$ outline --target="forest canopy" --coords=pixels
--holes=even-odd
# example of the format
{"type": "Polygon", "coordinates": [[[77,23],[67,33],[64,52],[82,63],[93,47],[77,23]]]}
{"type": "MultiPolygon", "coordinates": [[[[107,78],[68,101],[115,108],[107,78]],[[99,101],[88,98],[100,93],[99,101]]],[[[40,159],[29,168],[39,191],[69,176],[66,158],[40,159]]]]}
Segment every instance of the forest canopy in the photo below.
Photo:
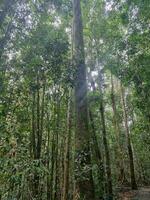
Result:
{"type": "Polygon", "coordinates": [[[0,199],[5,200],[115,200],[132,199],[146,200],[150,199],[150,95],[150,0],[0,0],[0,158],[0,199]],[[130,197],[125,197],[126,193],[130,197]]]}

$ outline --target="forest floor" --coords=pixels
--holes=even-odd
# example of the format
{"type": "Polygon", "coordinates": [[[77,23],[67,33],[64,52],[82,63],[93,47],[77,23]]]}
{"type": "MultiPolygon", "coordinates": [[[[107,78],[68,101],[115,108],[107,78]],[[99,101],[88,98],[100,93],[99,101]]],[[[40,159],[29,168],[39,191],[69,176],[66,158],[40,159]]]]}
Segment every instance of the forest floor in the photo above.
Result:
{"type": "Polygon", "coordinates": [[[118,197],[119,199],[117,200],[150,200],[150,187],[142,187],[137,190],[130,190],[127,188],[123,191],[119,193],[118,197]]]}

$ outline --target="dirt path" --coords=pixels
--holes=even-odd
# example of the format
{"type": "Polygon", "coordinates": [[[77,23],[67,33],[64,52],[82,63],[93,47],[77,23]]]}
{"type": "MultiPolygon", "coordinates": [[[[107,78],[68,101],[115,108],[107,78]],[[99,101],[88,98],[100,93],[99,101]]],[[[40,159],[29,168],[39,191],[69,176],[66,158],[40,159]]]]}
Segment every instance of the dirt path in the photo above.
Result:
{"type": "Polygon", "coordinates": [[[150,200],[150,187],[142,187],[141,189],[140,187],[138,191],[128,191],[122,192],[120,193],[118,198],[120,198],[117,200],[150,200]]]}

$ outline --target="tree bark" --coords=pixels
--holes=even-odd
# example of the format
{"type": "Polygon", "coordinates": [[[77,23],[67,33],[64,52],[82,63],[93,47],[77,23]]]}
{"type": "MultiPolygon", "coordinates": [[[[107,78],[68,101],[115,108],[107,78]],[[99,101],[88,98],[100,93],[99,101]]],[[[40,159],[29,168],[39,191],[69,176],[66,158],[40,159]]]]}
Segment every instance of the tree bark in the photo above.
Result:
{"type": "Polygon", "coordinates": [[[113,199],[112,180],[111,170],[110,157],[108,144],[107,140],[106,127],[105,118],[105,114],[104,114],[105,112],[103,96],[103,78],[101,72],[102,74],[102,70],[98,70],[98,74],[99,78],[98,81],[100,82],[98,82],[100,93],[100,111],[102,127],[103,141],[105,151],[106,163],[106,167],[107,181],[108,195],[108,199],[111,200],[113,199]]]}
{"type": "MultiPolygon", "coordinates": [[[[98,174],[99,178],[98,176],[99,184],[99,199],[104,199],[105,189],[105,174],[104,165],[102,157],[101,150],[98,143],[97,139],[96,130],[93,117],[91,109],[90,108],[89,113],[90,123],[92,131],[93,146],[95,153],[96,160],[98,167],[98,174]]],[[[88,78],[91,84],[91,86],[94,92],[95,90],[96,92],[96,88],[95,83],[91,74],[91,71],[88,75],[88,78]]]]}
{"type": "Polygon", "coordinates": [[[90,140],[89,130],[88,123],[88,117],[87,96],[87,91],[86,72],[85,59],[84,52],[83,31],[82,20],[81,11],[80,0],[73,0],[73,4],[74,26],[74,62],[76,70],[75,77],[75,96],[76,118],[76,171],[77,169],[76,178],[76,184],[77,190],[79,194],[79,199],[91,200],[94,199],[94,188],[92,176],[91,160],[89,144],[90,140]]]}
{"type": "Polygon", "coordinates": [[[63,183],[63,187],[62,200],[66,200],[68,199],[69,185],[69,174],[70,158],[70,148],[71,132],[71,121],[72,115],[71,110],[72,112],[71,107],[72,103],[71,100],[72,96],[70,91],[68,103],[67,121],[67,130],[66,143],[65,147],[64,164],[64,172],[63,183]]]}
{"type": "MultiPolygon", "coordinates": [[[[50,128],[49,124],[50,122],[49,115],[47,112],[47,170],[50,171],[50,128]]],[[[51,200],[51,191],[52,193],[51,188],[51,177],[49,173],[47,176],[47,200],[51,200]]]]}
{"type": "Polygon", "coordinates": [[[111,98],[112,102],[113,118],[114,126],[116,137],[116,150],[117,154],[116,157],[117,161],[116,163],[119,168],[118,181],[122,183],[124,183],[126,181],[125,174],[123,159],[123,155],[122,148],[120,142],[120,131],[119,120],[117,115],[116,102],[115,98],[114,83],[113,76],[111,72],[111,98]]]}
{"type": "Polygon", "coordinates": [[[129,159],[130,164],[130,168],[131,184],[131,188],[136,190],[137,189],[137,185],[135,177],[135,172],[134,165],[133,152],[131,144],[130,133],[129,127],[128,124],[128,118],[127,114],[126,105],[125,99],[123,86],[121,84],[121,90],[122,104],[124,116],[125,131],[126,131],[127,144],[129,159]]]}
{"type": "Polygon", "coordinates": [[[99,199],[102,200],[104,199],[105,189],[105,176],[104,178],[105,173],[104,168],[103,161],[100,149],[99,148],[99,147],[96,135],[96,131],[93,118],[92,113],[93,112],[89,111],[90,121],[91,121],[91,125],[93,136],[93,141],[95,154],[98,166],[98,174],[99,178],[98,176],[99,182],[99,199]]]}
{"type": "Polygon", "coordinates": [[[60,99],[59,94],[56,94],[56,113],[55,113],[56,115],[55,124],[56,122],[55,127],[55,186],[54,199],[56,200],[60,199],[61,192],[60,191],[60,168],[59,170],[60,165],[58,164],[60,164],[59,160],[60,162],[59,157],[59,151],[60,153],[59,148],[60,148],[59,145],[59,140],[60,136],[59,138],[60,124],[60,99]]]}
{"type": "Polygon", "coordinates": [[[33,153],[33,157],[35,160],[36,156],[36,140],[35,136],[36,138],[35,133],[36,128],[35,121],[35,91],[33,91],[33,98],[32,102],[33,100],[32,107],[32,126],[31,141],[31,152],[33,153]]]}

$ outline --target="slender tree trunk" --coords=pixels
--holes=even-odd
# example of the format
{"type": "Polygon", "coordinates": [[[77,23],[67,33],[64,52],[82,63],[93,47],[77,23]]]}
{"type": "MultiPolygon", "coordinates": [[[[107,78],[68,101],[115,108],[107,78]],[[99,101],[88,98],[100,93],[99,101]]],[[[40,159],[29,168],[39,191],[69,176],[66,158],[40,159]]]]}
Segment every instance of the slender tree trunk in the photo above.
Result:
{"type": "MultiPolygon", "coordinates": [[[[49,172],[50,168],[50,133],[49,120],[49,116],[47,112],[47,124],[48,122],[47,127],[47,142],[48,140],[47,145],[47,169],[49,172]]],[[[52,193],[51,188],[51,178],[49,173],[47,176],[47,200],[51,200],[51,191],[52,193]]]]}
{"type": "Polygon", "coordinates": [[[31,152],[33,153],[33,157],[35,160],[36,156],[36,140],[35,136],[36,138],[35,133],[36,128],[35,121],[35,91],[33,91],[33,98],[32,102],[33,100],[32,107],[32,126],[31,141],[31,152]]]}
{"type": "MultiPolygon", "coordinates": [[[[37,73],[37,90],[36,95],[37,93],[36,110],[36,142],[37,140],[36,145],[36,154],[35,161],[36,159],[38,163],[38,167],[40,165],[39,161],[40,157],[40,89],[39,74],[39,70],[37,73]]],[[[35,169],[34,178],[34,198],[39,199],[39,175],[35,169]]]]}
{"type": "Polygon", "coordinates": [[[41,135],[40,130],[40,87],[39,76],[39,72],[38,70],[37,79],[37,134],[36,132],[37,136],[37,148],[36,146],[37,150],[37,158],[35,159],[39,159],[40,157],[41,150],[40,145],[41,147],[40,142],[40,137],[41,139],[40,133],[41,135]]]}
{"type": "Polygon", "coordinates": [[[93,118],[92,113],[93,112],[89,111],[90,121],[91,121],[91,125],[93,136],[93,144],[96,158],[98,166],[99,186],[99,199],[102,200],[104,199],[105,189],[105,179],[104,175],[105,173],[104,168],[103,161],[100,149],[99,150],[99,146],[97,140],[96,132],[93,118]]]}
{"type": "Polygon", "coordinates": [[[53,200],[53,192],[54,194],[53,190],[54,178],[54,161],[55,163],[54,159],[55,160],[54,156],[55,148],[55,139],[54,132],[52,138],[52,142],[51,157],[51,168],[50,179],[51,177],[50,182],[50,192],[51,190],[50,200],[53,200]]]}
{"type": "Polygon", "coordinates": [[[122,183],[125,182],[126,178],[125,180],[125,173],[123,161],[123,154],[120,142],[120,133],[119,120],[117,114],[116,103],[114,91],[114,82],[112,72],[111,74],[111,94],[112,106],[114,122],[114,127],[116,135],[116,144],[117,150],[116,148],[117,156],[116,154],[117,160],[117,167],[119,167],[118,181],[122,183]]]}
{"type": "Polygon", "coordinates": [[[75,77],[75,96],[76,118],[76,171],[77,169],[76,178],[76,184],[77,190],[79,194],[79,199],[91,200],[94,199],[94,186],[92,177],[91,158],[89,145],[90,139],[90,137],[88,125],[88,119],[87,98],[87,91],[86,74],[86,70],[84,52],[83,31],[82,22],[81,9],[80,4],[80,0],[73,0],[73,4],[74,26],[74,58],[76,70],[75,77]],[[85,170],[85,167],[89,167],[89,170],[85,170]]]}
{"type": "MultiPolygon", "coordinates": [[[[99,174],[98,173],[99,178],[98,176],[99,182],[99,199],[104,199],[105,189],[105,173],[103,161],[101,151],[99,147],[98,140],[97,142],[96,130],[93,117],[92,112],[93,111],[89,110],[89,115],[92,132],[93,134],[92,133],[93,144],[94,144],[93,146],[95,153],[96,158],[98,166],[98,170],[99,174]]],[[[95,83],[91,74],[91,71],[88,75],[89,80],[91,84],[91,86],[94,92],[95,91],[96,91],[95,83]]]]}
{"type": "Polygon", "coordinates": [[[58,200],[59,198],[59,155],[58,154],[59,152],[58,147],[59,149],[58,144],[58,132],[54,133],[56,134],[55,141],[56,142],[55,147],[55,188],[54,192],[55,190],[54,199],[58,200]]]}
{"type": "Polygon", "coordinates": [[[64,187],[63,188],[64,184],[64,170],[65,166],[64,168],[65,160],[65,156],[66,142],[65,144],[66,140],[67,130],[66,133],[65,138],[64,135],[61,137],[61,141],[60,154],[60,179],[59,177],[60,181],[60,199],[62,200],[64,187]]]}
{"type": "Polygon", "coordinates": [[[71,104],[72,106],[71,99],[72,98],[71,91],[69,95],[68,105],[67,122],[67,130],[66,143],[65,148],[64,165],[64,170],[63,187],[62,200],[66,200],[68,199],[69,185],[69,175],[70,159],[70,148],[71,132],[71,121],[72,115],[71,110],[72,112],[71,108],[72,110],[71,104]]]}
{"type": "Polygon", "coordinates": [[[126,104],[125,99],[123,86],[121,84],[121,90],[122,104],[124,115],[124,121],[126,133],[127,143],[128,152],[130,165],[130,169],[131,183],[131,188],[133,189],[137,189],[137,185],[135,177],[135,172],[134,165],[133,152],[131,144],[130,135],[130,133],[128,123],[128,118],[126,108],[126,104]]]}
{"type": "Polygon", "coordinates": [[[44,121],[45,109],[44,111],[45,103],[45,80],[43,80],[43,86],[42,97],[41,108],[40,123],[40,132],[39,143],[40,155],[41,153],[42,144],[43,130],[44,121]]]}
{"type": "Polygon", "coordinates": [[[106,163],[106,171],[107,177],[108,197],[109,200],[112,200],[113,198],[112,181],[111,168],[110,161],[110,157],[108,144],[107,140],[106,127],[105,118],[104,111],[105,113],[103,98],[103,78],[101,73],[103,72],[99,70],[98,73],[99,78],[99,82],[100,98],[101,96],[100,103],[100,111],[102,127],[103,138],[103,142],[105,151],[106,163]]]}
{"type": "Polygon", "coordinates": [[[59,136],[60,120],[60,100],[58,95],[57,94],[56,101],[56,120],[55,135],[55,190],[54,199],[56,200],[60,199],[60,181],[59,181],[60,179],[59,174],[60,176],[59,172],[60,174],[59,166],[60,168],[59,163],[59,136]]]}

